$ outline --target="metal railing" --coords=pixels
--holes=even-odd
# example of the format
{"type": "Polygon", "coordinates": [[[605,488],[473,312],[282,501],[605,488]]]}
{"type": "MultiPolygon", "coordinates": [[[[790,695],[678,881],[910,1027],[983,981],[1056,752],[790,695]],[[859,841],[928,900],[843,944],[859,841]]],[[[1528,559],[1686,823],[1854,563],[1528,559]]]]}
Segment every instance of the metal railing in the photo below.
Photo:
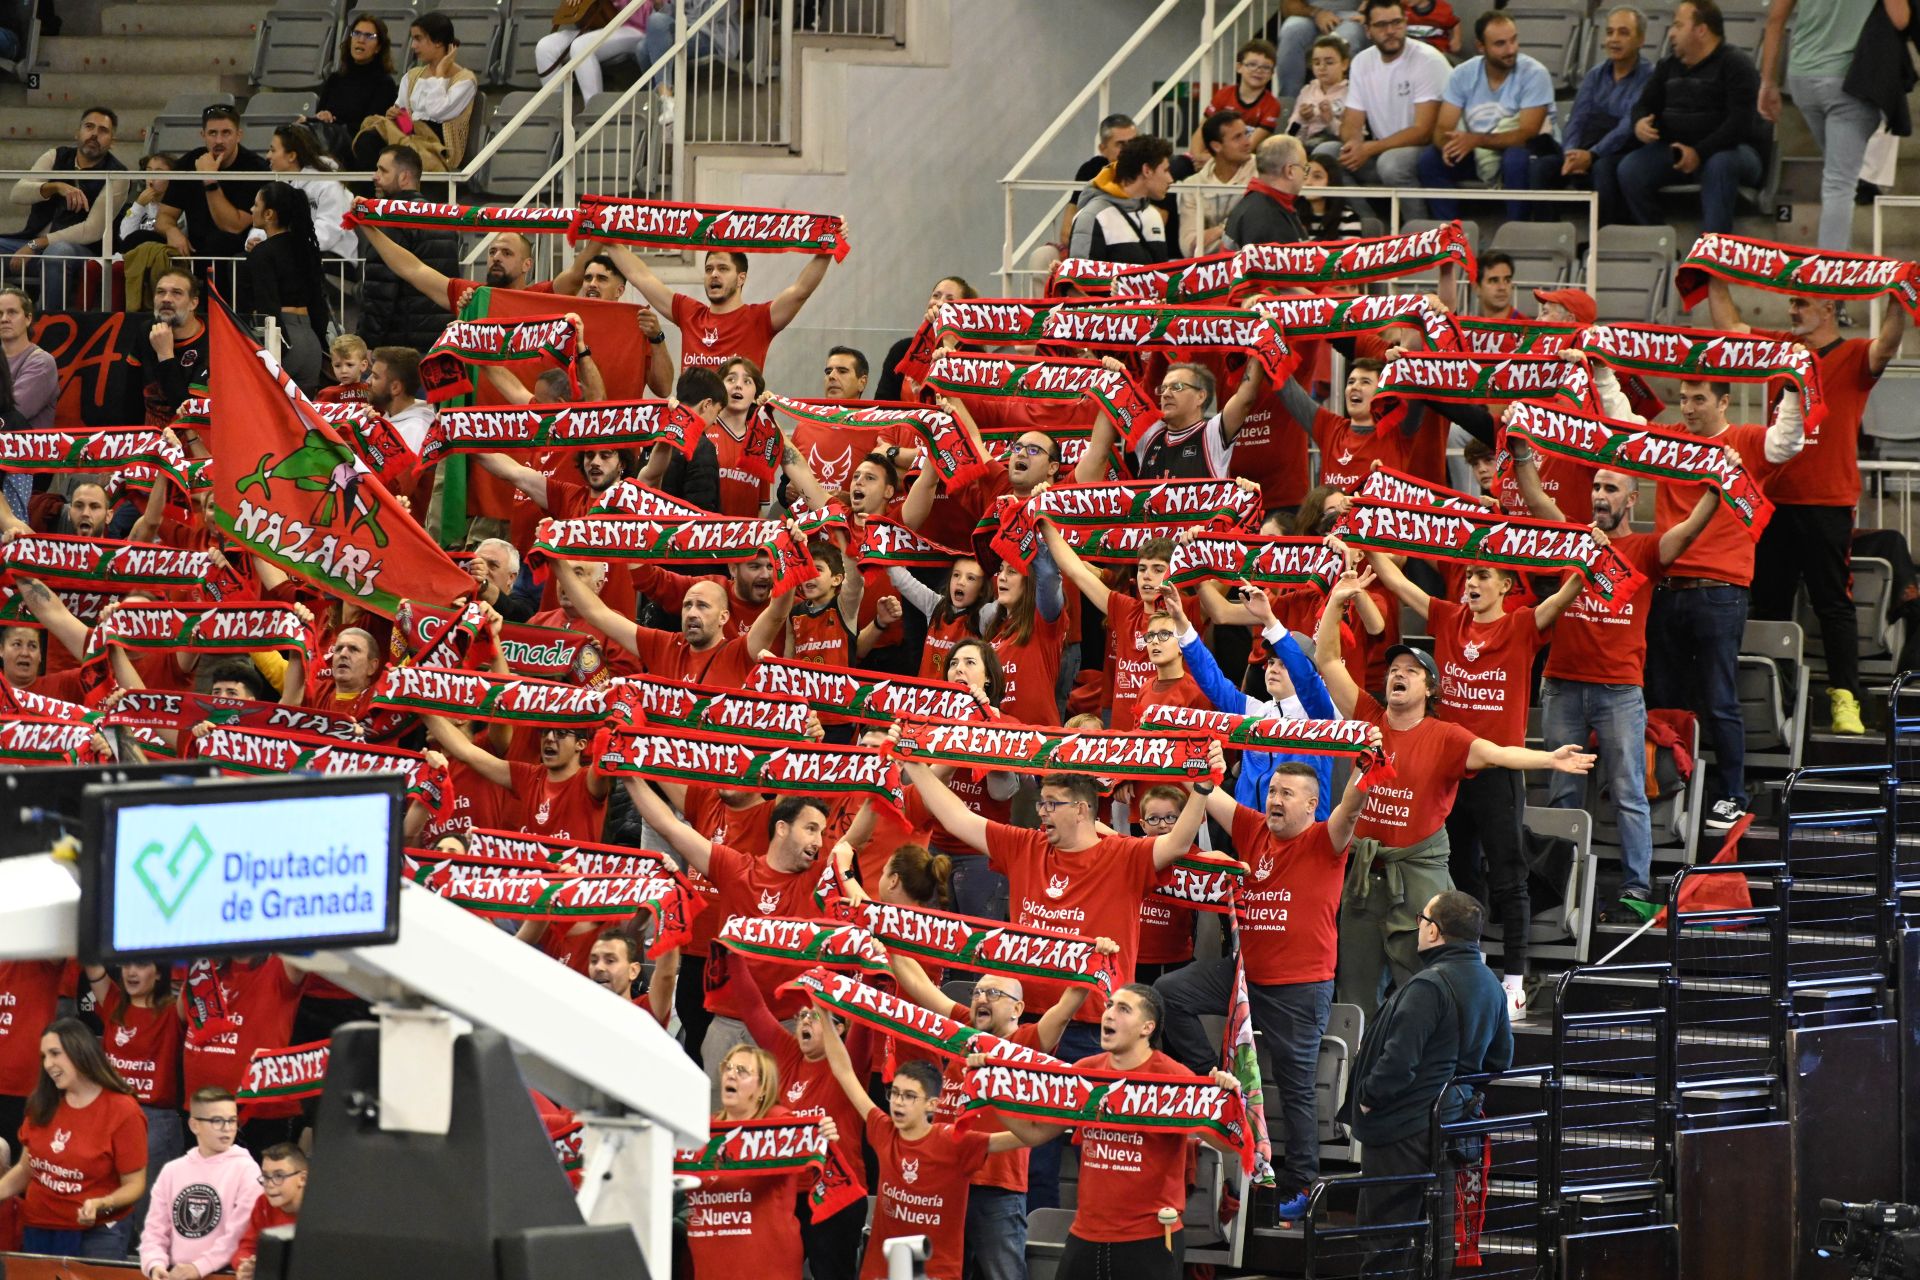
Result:
{"type": "Polygon", "coordinates": [[[1480,1261],[1470,1269],[1475,1277],[1531,1280],[1556,1274],[1558,1157],[1560,1153],[1553,1106],[1555,1070],[1537,1065],[1501,1073],[1455,1076],[1435,1103],[1430,1121],[1431,1147],[1439,1166],[1437,1182],[1430,1190],[1430,1215],[1435,1223],[1436,1275],[1446,1274],[1446,1264],[1466,1266],[1456,1251],[1455,1201],[1459,1191],[1477,1190],[1482,1204],[1473,1247],[1480,1261]],[[1468,1115],[1447,1122],[1440,1117],[1457,1089],[1466,1089],[1483,1101],[1496,1085],[1505,1091],[1521,1086],[1537,1093],[1532,1106],[1490,1115],[1470,1103],[1468,1115]]]}
{"type": "Polygon", "coordinates": [[[1410,1175],[1352,1175],[1318,1179],[1309,1192],[1309,1206],[1302,1232],[1306,1280],[1319,1280],[1363,1274],[1371,1277],[1425,1280],[1434,1246],[1434,1225],[1429,1206],[1429,1192],[1441,1182],[1430,1172],[1410,1175]],[[1359,1199],[1369,1195],[1376,1197],[1392,1196],[1400,1212],[1382,1221],[1359,1222],[1359,1199]]]}
{"type": "Polygon", "coordinates": [[[1591,1196],[1659,1199],[1670,1179],[1674,1121],[1674,1034],[1672,966],[1667,961],[1577,967],[1559,979],[1554,1019],[1553,1063],[1556,1098],[1559,1194],[1563,1199],[1591,1196]],[[1590,1000],[1604,1007],[1589,1009],[1576,1008],[1590,1000]]]}
{"type": "Polygon", "coordinates": [[[1897,674],[1889,692],[1886,738],[1889,763],[1894,776],[1894,844],[1891,869],[1895,902],[1904,915],[1920,914],[1920,900],[1908,902],[1906,894],[1920,892],[1920,671],[1897,674]]]}
{"type": "Polygon", "coordinates": [[[1787,973],[1789,995],[1797,987],[1857,979],[1883,980],[1893,971],[1894,901],[1893,845],[1896,780],[1890,764],[1863,766],[1805,766],[1789,773],[1782,790],[1781,852],[1793,886],[1786,900],[1789,955],[1787,973]],[[1872,794],[1819,789],[1822,783],[1867,783],[1872,794]]]}
{"type": "MultiPolygon", "coordinates": [[[[1678,1093],[1725,1091],[1731,1104],[1716,1114],[1748,1120],[1777,1113],[1787,1024],[1787,914],[1783,904],[1792,890],[1783,862],[1737,863],[1684,866],[1674,875],[1667,919],[1668,961],[1675,990],[1672,1076],[1678,1093]],[[1772,903],[1720,908],[1680,907],[1683,891],[1697,883],[1735,875],[1751,881],[1772,881],[1772,903]],[[1756,1080],[1769,1082],[1767,1096],[1757,1103],[1743,1094],[1756,1080]]],[[[1693,1114],[1683,1102],[1682,1116],[1693,1114]]]]}

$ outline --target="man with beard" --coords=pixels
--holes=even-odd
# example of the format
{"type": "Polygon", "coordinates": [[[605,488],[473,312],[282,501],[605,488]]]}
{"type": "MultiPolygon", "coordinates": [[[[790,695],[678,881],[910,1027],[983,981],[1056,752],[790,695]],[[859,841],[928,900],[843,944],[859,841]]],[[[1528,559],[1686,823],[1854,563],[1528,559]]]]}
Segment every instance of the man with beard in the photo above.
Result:
{"type": "MultiPolygon", "coordinates": [[[[9,254],[8,275],[24,279],[29,259],[37,256],[52,261],[42,268],[40,295],[44,308],[78,310],[81,301],[73,286],[80,280],[80,259],[98,254],[108,217],[123,204],[122,182],[86,177],[77,182],[26,178],[13,185],[11,204],[30,206],[25,227],[16,235],[0,237],[0,254],[9,254]]],[[[107,107],[92,107],[83,112],[75,145],[47,149],[33,163],[32,170],[124,172],[125,167],[111,152],[118,116],[107,107]]]]}
{"type": "MultiPolygon", "coordinates": [[[[262,182],[225,179],[210,181],[178,177],[172,178],[156,220],[156,229],[176,255],[208,259],[244,257],[248,233],[253,229],[252,207],[262,182]]],[[[236,107],[218,103],[202,111],[202,147],[182,155],[177,170],[204,173],[267,173],[271,167],[265,157],[242,145],[243,127],[236,107]]]]}
{"type": "MultiPolygon", "coordinates": [[[[89,479],[75,484],[56,520],[47,532],[85,537],[108,537],[112,511],[106,490],[99,482],[89,479]]],[[[0,540],[9,540],[33,532],[27,522],[16,517],[4,504],[0,504],[0,540]]]]}
{"type": "Polygon", "coordinates": [[[369,406],[387,418],[416,455],[420,452],[436,415],[436,408],[423,398],[419,370],[422,353],[412,347],[384,346],[373,349],[365,396],[369,406]]]}
{"type": "Polygon", "coordinates": [[[1551,752],[1497,745],[1431,713],[1440,691],[1439,669],[1431,654],[1402,644],[1388,648],[1384,706],[1358,687],[1340,652],[1339,621],[1349,600],[1374,585],[1374,574],[1348,570],[1334,586],[1316,634],[1316,662],[1339,714],[1380,726],[1386,759],[1396,772],[1392,782],[1377,781],[1367,793],[1340,915],[1337,999],[1373,1014],[1388,967],[1395,986],[1403,986],[1417,971],[1413,942],[1418,902],[1449,888],[1447,823],[1461,778],[1486,767],[1586,774],[1596,759],[1571,742],[1551,752]]]}
{"type": "Polygon", "coordinates": [[[813,255],[794,281],[767,303],[747,303],[743,297],[750,267],[747,254],[717,249],[707,253],[703,264],[703,297],[699,299],[672,291],[640,256],[621,245],[606,245],[606,253],[655,310],[670,316],[681,334],[682,370],[697,366],[717,367],[734,355],[746,356],[759,368],[766,369],[768,349],[773,338],[791,324],[823,280],[833,260],[831,252],[813,255]]]}
{"type": "MultiPolygon", "coordinates": [[[[403,346],[422,351],[429,349],[445,326],[445,286],[417,293],[407,287],[416,268],[434,273],[442,281],[459,275],[459,249],[456,234],[449,230],[407,229],[383,230],[364,226],[359,232],[378,255],[363,253],[364,271],[361,318],[357,331],[370,347],[403,346]]],[[[419,155],[408,146],[394,146],[381,151],[376,167],[375,190],[381,198],[421,199],[419,155]]]]}
{"type": "MultiPolygon", "coordinates": [[[[666,347],[664,328],[652,307],[643,301],[636,307],[636,319],[639,330],[648,339],[650,354],[647,381],[648,390],[660,396],[668,396],[673,385],[674,367],[666,347]]],[[[603,252],[594,252],[582,265],[577,259],[580,282],[577,294],[580,298],[612,302],[621,302],[628,286],[612,258],[603,252]]],[[[555,280],[555,292],[576,292],[567,287],[569,275],[575,270],[571,268],[555,280]]],[[[586,250],[593,251],[598,247],[589,245],[586,250]]]]}
{"type": "Polygon", "coordinates": [[[724,639],[745,635],[766,609],[771,598],[774,573],[771,558],[763,551],[751,560],[730,564],[725,575],[686,575],[672,572],[652,563],[639,563],[631,569],[635,589],[665,611],[676,612],[682,607],[688,591],[695,583],[704,582],[720,586],[726,593],[728,620],[723,629],[724,639]]]}
{"type": "Polygon", "coordinates": [[[591,588],[580,563],[557,561],[554,575],[562,601],[568,603],[578,618],[639,659],[645,672],[660,678],[724,688],[737,687],[746,677],[761,652],[771,648],[785,623],[785,612],[764,611],[742,637],[727,639],[726,629],[730,617],[725,589],[715,582],[703,580],[689,585],[680,607],[680,630],[671,632],[641,626],[608,606],[591,588]]]}
{"type": "Polygon", "coordinates": [[[153,290],[154,322],[148,331],[145,351],[136,346],[128,362],[142,371],[146,425],[165,428],[175,420],[179,406],[191,395],[194,384],[205,385],[208,378],[208,331],[196,314],[200,288],[192,275],[184,270],[168,270],[156,279],[153,290]]]}
{"type": "MultiPolygon", "coordinates": [[[[1558,185],[1562,151],[1555,137],[1555,92],[1551,75],[1540,61],[1520,52],[1521,42],[1514,18],[1504,13],[1488,10],[1474,23],[1480,54],[1453,69],[1442,97],[1431,145],[1419,154],[1418,168],[1423,187],[1456,188],[1463,179],[1488,176],[1487,169],[1496,169],[1505,190],[1532,190],[1558,185]]],[[[1457,216],[1457,201],[1436,199],[1429,202],[1434,218],[1451,219],[1457,216]]],[[[1510,219],[1527,217],[1525,202],[1513,201],[1508,205],[1510,219]]]]}
{"type": "MultiPolygon", "coordinates": [[[[641,818],[685,864],[715,884],[718,893],[710,907],[717,926],[734,917],[825,918],[813,895],[821,879],[815,862],[823,848],[828,814],[818,799],[795,795],[781,796],[767,818],[767,853],[759,858],[707,838],[677,815],[650,783],[630,776],[622,781],[641,818]]],[[[703,1040],[702,1057],[717,1092],[719,1085],[718,1069],[729,1048],[753,1039],[743,1019],[738,996],[714,974],[716,950],[708,961],[706,1008],[715,1015],[703,1040]]],[[[778,963],[731,959],[718,968],[745,967],[745,976],[734,980],[752,982],[775,1018],[792,1018],[807,1003],[801,996],[777,990],[792,977],[792,968],[778,963]]]]}
{"type": "Polygon", "coordinates": [[[1789,330],[1785,333],[1755,330],[1741,321],[1725,280],[1709,280],[1709,305],[1715,329],[1799,342],[1814,353],[1828,413],[1817,437],[1767,488],[1776,510],[1756,547],[1752,613],[1755,618],[1785,620],[1793,616],[1796,594],[1803,580],[1821,631],[1827,664],[1832,729],[1838,733],[1864,734],[1858,695],[1858,624],[1851,597],[1850,561],[1855,509],[1861,493],[1858,453],[1862,416],[1869,396],[1899,349],[1909,324],[1904,307],[1889,306],[1874,337],[1843,338],[1837,323],[1835,300],[1794,294],[1788,297],[1789,330]]]}

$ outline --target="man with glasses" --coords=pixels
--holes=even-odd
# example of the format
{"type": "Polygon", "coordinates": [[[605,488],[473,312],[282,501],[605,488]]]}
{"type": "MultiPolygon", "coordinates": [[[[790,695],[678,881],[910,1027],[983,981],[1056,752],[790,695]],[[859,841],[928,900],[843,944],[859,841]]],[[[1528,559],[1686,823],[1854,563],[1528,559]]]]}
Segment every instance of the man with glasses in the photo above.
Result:
{"type": "Polygon", "coordinates": [[[237,1143],[239,1119],[235,1096],[225,1088],[208,1085],[193,1092],[187,1124],[195,1139],[194,1149],[163,1166],[156,1180],[139,1248],[141,1271],[150,1280],[199,1280],[227,1267],[247,1226],[262,1190],[261,1170],[251,1154],[237,1143]]]}
{"type": "Polygon", "coordinates": [[[1307,153],[1300,139],[1285,133],[1265,140],[1254,155],[1255,174],[1247,184],[1247,191],[1227,214],[1219,247],[1230,250],[1256,244],[1290,244],[1311,240],[1296,211],[1297,196],[1307,177],[1307,153]]]}
{"type": "Polygon", "coordinates": [[[507,789],[520,803],[519,831],[551,839],[598,840],[604,824],[606,800],[612,784],[611,778],[588,768],[588,745],[582,732],[571,728],[547,727],[538,731],[539,764],[506,759],[491,753],[444,717],[425,716],[428,735],[449,760],[459,762],[493,785],[507,789]]]}
{"type": "MultiPolygon", "coordinates": [[[[1139,479],[1228,479],[1235,437],[1262,394],[1266,381],[1260,365],[1249,359],[1239,385],[1217,413],[1207,414],[1215,395],[1215,375],[1203,365],[1188,363],[1169,364],[1157,391],[1161,416],[1148,430],[1129,458],[1134,476],[1139,479]]],[[[1075,480],[1082,484],[1103,482],[1109,457],[1120,437],[1110,415],[1096,415],[1085,453],[1076,465],[1075,480]]],[[[1104,357],[1107,368],[1128,373],[1126,365],[1116,357],[1104,357]]],[[[1251,480],[1241,483],[1258,488],[1251,480]]]]}
{"type": "MultiPolygon", "coordinates": [[[[252,230],[252,207],[262,182],[222,179],[206,181],[180,175],[189,170],[201,173],[267,173],[270,167],[265,157],[243,146],[240,113],[231,105],[215,104],[202,111],[202,146],[183,156],[171,180],[155,226],[176,255],[209,259],[243,257],[248,233],[252,230]]],[[[234,263],[227,263],[218,279],[231,297],[234,263]]],[[[199,275],[206,280],[212,265],[203,262],[199,275]]]]}
{"type": "MultiPolygon", "coordinates": [[[[1337,162],[1366,185],[1413,187],[1418,185],[1418,158],[1431,139],[1451,68],[1445,55],[1423,41],[1408,41],[1405,10],[1399,0],[1367,0],[1363,12],[1372,46],[1355,56],[1350,68],[1347,103],[1338,144],[1329,141],[1316,148],[1316,156],[1330,166],[1337,162]]],[[[1402,219],[1421,216],[1420,202],[1402,202],[1402,219]]]]}
{"type": "MultiPolygon", "coordinates": [[[[0,236],[0,254],[8,254],[7,275],[24,280],[30,259],[38,257],[56,262],[41,269],[40,300],[45,309],[79,309],[82,301],[73,286],[79,282],[80,259],[99,253],[108,217],[123,204],[123,182],[84,177],[77,182],[26,178],[13,185],[10,203],[29,206],[25,227],[15,235],[0,236]]],[[[32,170],[124,172],[125,166],[111,153],[118,115],[102,105],[83,111],[75,145],[47,149],[33,162],[32,170]]]]}
{"type": "Polygon", "coordinates": [[[253,1280],[260,1235],[263,1230],[294,1223],[299,1215],[309,1172],[309,1156],[292,1143],[279,1143],[262,1152],[260,1183],[264,1193],[256,1202],[234,1254],[233,1264],[239,1280],[253,1280]]]}

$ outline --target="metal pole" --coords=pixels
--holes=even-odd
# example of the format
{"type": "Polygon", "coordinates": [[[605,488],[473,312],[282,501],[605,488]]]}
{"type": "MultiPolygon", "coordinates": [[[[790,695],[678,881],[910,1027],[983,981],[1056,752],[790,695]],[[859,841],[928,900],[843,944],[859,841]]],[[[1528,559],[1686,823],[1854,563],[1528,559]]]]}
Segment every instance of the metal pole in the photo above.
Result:
{"type": "Polygon", "coordinates": [[[1213,90],[1213,68],[1214,46],[1217,39],[1215,0],[1204,0],[1201,46],[1204,51],[1200,63],[1200,92],[1199,107],[1202,112],[1211,101],[1213,90]]]}

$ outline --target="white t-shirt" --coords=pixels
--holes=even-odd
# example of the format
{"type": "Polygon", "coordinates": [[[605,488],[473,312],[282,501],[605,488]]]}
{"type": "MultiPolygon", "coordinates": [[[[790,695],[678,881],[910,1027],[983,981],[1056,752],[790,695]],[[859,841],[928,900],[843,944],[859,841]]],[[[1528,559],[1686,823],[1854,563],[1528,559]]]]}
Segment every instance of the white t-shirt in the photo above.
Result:
{"type": "Polygon", "coordinates": [[[1416,104],[1442,99],[1452,69],[1446,57],[1429,44],[1409,39],[1400,56],[1390,63],[1383,61],[1377,47],[1368,47],[1354,58],[1349,73],[1347,107],[1365,112],[1369,132],[1374,139],[1382,139],[1413,125],[1416,104]]]}

